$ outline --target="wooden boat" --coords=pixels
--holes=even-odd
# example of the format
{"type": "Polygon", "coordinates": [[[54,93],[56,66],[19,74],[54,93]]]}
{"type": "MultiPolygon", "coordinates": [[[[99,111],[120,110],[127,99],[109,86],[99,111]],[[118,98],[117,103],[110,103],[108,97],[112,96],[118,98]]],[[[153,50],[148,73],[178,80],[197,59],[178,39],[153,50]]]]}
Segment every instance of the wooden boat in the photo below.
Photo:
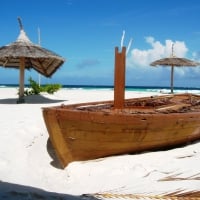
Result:
{"type": "Polygon", "coordinates": [[[107,156],[131,153],[138,152],[179,145],[200,139],[200,96],[192,94],[165,95],[131,99],[127,100],[124,99],[125,75],[125,48],[124,46],[120,54],[117,47],[115,51],[115,67],[114,100],[110,101],[87,103],[83,103],[71,105],[62,105],[55,107],[48,107],[43,109],[43,115],[50,138],[52,144],[63,168],[69,163],[73,161],[79,161],[99,158],[107,156]]]}
{"type": "Polygon", "coordinates": [[[100,158],[101,157],[122,154],[138,152],[166,147],[174,146],[190,142],[200,138],[200,96],[191,94],[182,94],[172,95],[174,94],[151,97],[137,98],[126,100],[123,109],[115,109],[113,101],[98,102],[69,105],[62,105],[55,107],[44,108],[43,111],[44,118],[52,144],[63,167],[65,167],[69,162],[100,158]]]}

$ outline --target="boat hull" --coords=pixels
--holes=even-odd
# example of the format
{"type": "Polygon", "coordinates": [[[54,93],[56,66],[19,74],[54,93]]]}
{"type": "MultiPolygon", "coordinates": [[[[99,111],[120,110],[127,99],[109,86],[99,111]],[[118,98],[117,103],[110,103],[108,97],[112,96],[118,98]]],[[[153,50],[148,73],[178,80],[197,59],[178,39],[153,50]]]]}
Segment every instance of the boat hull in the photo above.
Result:
{"type": "MultiPolygon", "coordinates": [[[[121,110],[114,110],[111,112],[107,110],[91,110],[73,109],[76,107],[83,107],[88,104],[77,104],[73,105],[45,108],[43,110],[43,114],[46,126],[48,130],[51,141],[63,168],[73,161],[80,161],[99,158],[114,155],[132,153],[174,146],[190,142],[200,138],[200,112],[196,111],[190,112],[155,113],[151,111],[147,112],[144,110],[135,112],[135,109],[121,110]]],[[[90,105],[101,104],[111,104],[111,102],[103,102],[99,103],[90,103],[90,105]]]]}

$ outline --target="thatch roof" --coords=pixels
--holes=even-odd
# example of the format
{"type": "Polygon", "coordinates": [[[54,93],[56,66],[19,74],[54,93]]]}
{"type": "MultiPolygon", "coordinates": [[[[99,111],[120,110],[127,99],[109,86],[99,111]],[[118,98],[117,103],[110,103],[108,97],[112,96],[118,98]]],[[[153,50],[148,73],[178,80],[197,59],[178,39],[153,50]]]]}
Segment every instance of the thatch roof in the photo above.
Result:
{"type": "Polygon", "coordinates": [[[184,58],[174,57],[172,52],[172,57],[165,58],[158,60],[155,61],[150,64],[151,66],[155,66],[159,65],[164,66],[171,66],[171,93],[173,93],[173,81],[174,73],[174,69],[175,65],[177,67],[189,66],[192,67],[200,65],[200,63],[184,58]]]}
{"type": "Polygon", "coordinates": [[[200,65],[200,63],[184,58],[174,57],[167,57],[169,58],[165,58],[158,60],[155,61],[150,64],[152,66],[160,65],[167,66],[196,66],[200,65]]]}
{"type": "Polygon", "coordinates": [[[24,57],[25,59],[25,68],[28,69],[33,68],[37,71],[43,75],[47,77],[51,76],[64,62],[65,60],[57,54],[51,51],[41,47],[38,45],[32,43],[27,36],[23,29],[20,19],[19,18],[20,28],[20,33],[16,41],[0,48],[0,66],[11,68],[19,68],[20,62],[20,58],[24,57]]]}

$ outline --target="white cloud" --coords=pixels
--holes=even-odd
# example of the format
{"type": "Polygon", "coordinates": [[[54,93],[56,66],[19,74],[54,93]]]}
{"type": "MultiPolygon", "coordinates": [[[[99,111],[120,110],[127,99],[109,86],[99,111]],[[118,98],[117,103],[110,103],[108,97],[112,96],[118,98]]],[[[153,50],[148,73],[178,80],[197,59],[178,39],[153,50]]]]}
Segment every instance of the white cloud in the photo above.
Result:
{"type": "Polygon", "coordinates": [[[184,42],[183,41],[179,41],[165,40],[165,42],[163,45],[160,41],[156,41],[153,37],[150,36],[145,38],[146,44],[147,42],[150,46],[150,48],[146,50],[137,49],[137,48],[131,50],[131,51],[128,57],[127,58],[127,67],[149,67],[151,62],[152,62],[158,59],[171,56],[172,52],[172,44],[174,44],[174,55],[178,57],[185,57],[186,54],[188,50],[184,42]]]}

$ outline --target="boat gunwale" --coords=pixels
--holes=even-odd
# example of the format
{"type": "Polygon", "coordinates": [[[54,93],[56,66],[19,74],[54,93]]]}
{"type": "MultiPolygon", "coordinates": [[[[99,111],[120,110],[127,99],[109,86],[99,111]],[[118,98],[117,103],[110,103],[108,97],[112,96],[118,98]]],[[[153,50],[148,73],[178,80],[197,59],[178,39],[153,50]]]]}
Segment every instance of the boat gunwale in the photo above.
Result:
{"type": "MultiPolygon", "coordinates": [[[[168,105],[154,107],[152,106],[125,106],[124,108],[120,109],[115,109],[113,106],[113,100],[109,100],[107,101],[99,101],[80,103],[70,104],[68,105],[62,104],[58,106],[49,107],[45,107],[44,106],[43,111],[48,110],[56,111],[57,113],[61,112],[80,113],[89,113],[98,114],[103,115],[101,114],[109,115],[128,116],[143,115],[147,116],[148,115],[165,115],[170,114],[171,116],[174,115],[180,115],[196,114],[194,113],[199,114],[200,112],[200,108],[198,111],[194,109],[195,110],[191,110],[183,112],[173,111],[174,110],[169,111],[166,109],[176,105],[176,103],[168,105]],[[113,108],[107,109],[94,109],[104,105],[112,107],[113,108]],[[86,108],[95,108],[92,110],[90,110],[86,108]],[[144,110],[146,109],[147,111],[144,110]]],[[[199,97],[200,99],[200,95],[193,94],[187,93],[183,93],[179,94],[175,94],[155,96],[143,97],[127,99],[126,100],[125,102],[127,103],[139,100],[139,101],[151,99],[153,100],[165,98],[172,98],[178,96],[199,97]]],[[[183,104],[178,106],[187,107],[195,107],[189,104],[183,104]]]]}

